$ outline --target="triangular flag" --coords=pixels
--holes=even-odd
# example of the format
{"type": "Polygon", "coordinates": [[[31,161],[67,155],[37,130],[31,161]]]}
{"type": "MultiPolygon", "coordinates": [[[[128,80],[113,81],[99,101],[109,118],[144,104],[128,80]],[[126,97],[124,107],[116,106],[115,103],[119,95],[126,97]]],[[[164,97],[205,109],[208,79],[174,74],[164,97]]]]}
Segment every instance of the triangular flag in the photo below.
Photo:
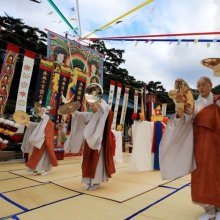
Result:
{"type": "Polygon", "coordinates": [[[118,21],[114,24],[118,24],[122,22],[124,22],[120,20],[118,21]]]}
{"type": "Polygon", "coordinates": [[[198,43],[198,39],[195,39],[194,42],[196,45],[198,43]]]}
{"type": "Polygon", "coordinates": [[[177,42],[177,45],[180,45],[181,41],[181,40],[180,38],[177,42]]]}
{"type": "Polygon", "coordinates": [[[68,19],[72,20],[77,20],[77,18],[73,17],[68,19]]]}

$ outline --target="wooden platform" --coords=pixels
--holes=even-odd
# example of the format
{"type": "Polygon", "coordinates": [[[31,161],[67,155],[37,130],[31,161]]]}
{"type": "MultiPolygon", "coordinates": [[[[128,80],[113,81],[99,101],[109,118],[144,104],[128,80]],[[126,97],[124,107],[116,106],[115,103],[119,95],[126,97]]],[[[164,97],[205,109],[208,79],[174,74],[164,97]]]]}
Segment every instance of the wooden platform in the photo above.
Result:
{"type": "Polygon", "coordinates": [[[124,162],[116,165],[117,172],[109,182],[102,184],[98,190],[94,191],[85,190],[81,180],[81,157],[64,159],[48,176],[32,176],[31,174],[22,163],[12,164],[0,164],[0,218],[28,220],[61,220],[68,220],[72,219],[83,220],[92,219],[119,220],[123,219],[152,220],[196,220],[203,213],[203,209],[191,202],[190,185],[190,176],[186,176],[172,181],[161,181],[160,171],[142,172],[133,173],[128,170],[129,154],[125,152],[124,157],[124,162]]]}

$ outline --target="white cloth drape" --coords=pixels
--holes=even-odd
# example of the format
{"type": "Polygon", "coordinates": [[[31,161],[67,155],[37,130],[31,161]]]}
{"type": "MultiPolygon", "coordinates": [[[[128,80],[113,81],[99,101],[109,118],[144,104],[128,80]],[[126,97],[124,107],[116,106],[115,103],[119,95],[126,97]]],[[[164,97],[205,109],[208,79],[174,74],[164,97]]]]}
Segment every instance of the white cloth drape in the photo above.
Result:
{"type": "Polygon", "coordinates": [[[142,122],[136,122],[132,125],[132,129],[133,147],[131,157],[129,163],[129,169],[132,171],[146,171],[153,170],[153,161],[154,155],[151,151],[152,147],[153,136],[154,128],[154,123],[152,122],[144,121],[142,122]]]}
{"type": "Polygon", "coordinates": [[[112,130],[113,133],[115,137],[116,146],[115,150],[115,154],[114,159],[116,163],[122,163],[123,161],[122,145],[122,132],[120,131],[112,130]]]}

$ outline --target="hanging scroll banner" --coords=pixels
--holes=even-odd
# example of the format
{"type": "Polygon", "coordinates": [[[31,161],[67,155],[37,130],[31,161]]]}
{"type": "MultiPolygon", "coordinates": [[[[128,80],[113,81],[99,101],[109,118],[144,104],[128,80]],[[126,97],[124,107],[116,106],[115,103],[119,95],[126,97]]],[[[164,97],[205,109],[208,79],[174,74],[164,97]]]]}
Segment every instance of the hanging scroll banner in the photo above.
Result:
{"type": "Polygon", "coordinates": [[[61,116],[57,114],[58,109],[61,104],[62,106],[62,100],[61,96],[64,94],[66,94],[67,89],[71,76],[71,69],[68,67],[61,66],[56,63],[55,64],[55,68],[53,71],[51,82],[51,85],[49,90],[47,94],[47,99],[46,106],[50,105],[49,106],[51,107],[50,112],[50,113],[53,117],[53,121],[58,123],[60,120],[61,116]]]}
{"type": "Polygon", "coordinates": [[[46,105],[46,101],[49,87],[50,86],[51,76],[53,70],[53,66],[54,66],[53,62],[48,61],[41,59],[40,64],[39,74],[37,84],[35,91],[35,95],[34,102],[42,102],[40,103],[44,106],[46,105]]]}
{"type": "Polygon", "coordinates": [[[6,55],[5,53],[4,63],[3,63],[1,72],[0,77],[0,114],[1,118],[3,116],[7,100],[9,95],[11,83],[14,75],[14,72],[18,55],[18,54],[20,47],[13,45],[9,43],[7,46],[6,55]]]}
{"type": "Polygon", "coordinates": [[[138,111],[138,90],[135,89],[134,92],[134,113],[137,113],[138,111]]]}
{"type": "Polygon", "coordinates": [[[32,75],[34,65],[35,53],[31,52],[32,51],[25,50],[23,63],[20,80],[16,104],[15,111],[19,111],[18,110],[26,112],[27,102],[28,93],[32,75]]]}
{"type": "Polygon", "coordinates": [[[124,124],[126,115],[128,100],[130,87],[129,89],[129,87],[125,87],[125,89],[123,103],[121,115],[120,124],[123,125],[124,128],[124,124]]]}
{"type": "Polygon", "coordinates": [[[154,104],[157,100],[157,96],[152,94],[148,94],[146,97],[147,109],[147,120],[150,121],[151,121],[151,116],[154,115],[154,104]]]}
{"type": "MultiPolygon", "coordinates": [[[[82,45],[72,40],[63,37],[55,33],[48,31],[48,59],[66,66],[70,67],[72,71],[67,90],[64,95],[67,100],[77,101],[75,100],[82,100],[85,87],[90,83],[94,82],[98,83],[103,84],[103,62],[104,56],[96,51],[82,45]]],[[[81,109],[83,109],[83,104],[81,109]]]]}
{"type": "Polygon", "coordinates": [[[109,94],[108,103],[110,110],[112,107],[113,99],[114,95],[115,85],[115,81],[111,80],[110,81],[110,87],[109,94]]]}
{"type": "Polygon", "coordinates": [[[55,114],[55,116],[56,125],[61,122],[62,116],[63,115],[58,115],[57,112],[58,108],[62,105],[63,105],[61,96],[67,93],[67,90],[71,76],[71,69],[68,67],[61,66],[61,71],[59,83],[58,95],[58,99],[56,100],[57,106],[56,111],[56,115],[55,113],[54,110],[51,109],[50,113],[54,115],[55,114]]]}
{"type": "Polygon", "coordinates": [[[121,91],[122,87],[122,84],[120,83],[118,83],[117,91],[116,100],[114,111],[114,113],[112,125],[112,129],[114,129],[115,131],[117,118],[119,104],[120,100],[121,91]]]}

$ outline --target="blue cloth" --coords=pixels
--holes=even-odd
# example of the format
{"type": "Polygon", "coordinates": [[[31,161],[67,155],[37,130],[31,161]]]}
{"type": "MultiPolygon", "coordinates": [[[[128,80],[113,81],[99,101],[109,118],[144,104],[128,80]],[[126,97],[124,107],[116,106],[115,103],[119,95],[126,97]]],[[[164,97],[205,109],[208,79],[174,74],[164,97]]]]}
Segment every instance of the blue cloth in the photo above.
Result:
{"type": "Polygon", "coordinates": [[[154,155],[154,170],[158,170],[160,169],[159,160],[159,146],[162,136],[162,123],[160,122],[155,122],[156,129],[155,130],[155,146],[154,150],[155,148],[154,152],[155,150],[154,155]]]}

